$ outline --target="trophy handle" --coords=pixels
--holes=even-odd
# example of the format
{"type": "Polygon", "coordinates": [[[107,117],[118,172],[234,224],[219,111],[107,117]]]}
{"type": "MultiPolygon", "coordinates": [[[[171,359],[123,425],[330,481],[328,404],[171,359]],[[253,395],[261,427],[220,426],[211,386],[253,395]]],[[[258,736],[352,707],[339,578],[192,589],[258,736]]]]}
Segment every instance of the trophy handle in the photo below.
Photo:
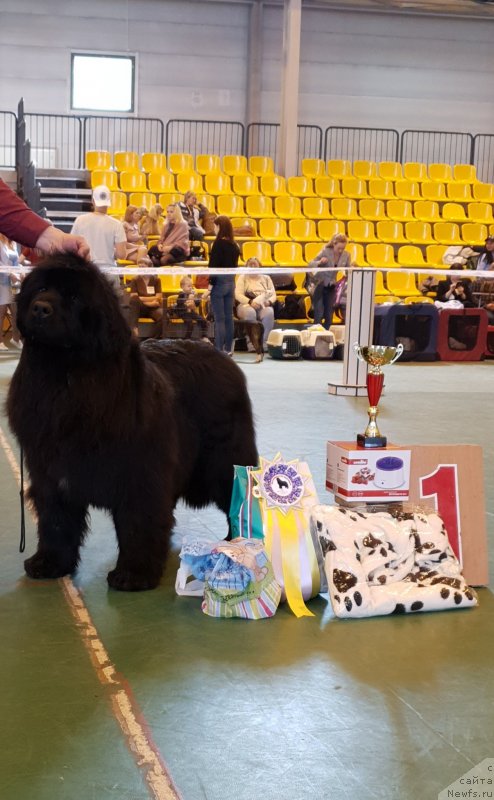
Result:
{"type": "Polygon", "coordinates": [[[359,360],[365,363],[366,363],[361,353],[361,347],[358,343],[354,343],[353,348],[353,349],[359,360]]]}
{"type": "Polygon", "coordinates": [[[397,351],[395,355],[392,360],[387,363],[392,364],[401,356],[401,355],[404,349],[404,347],[402,343],[397,344],[397,351]]]}

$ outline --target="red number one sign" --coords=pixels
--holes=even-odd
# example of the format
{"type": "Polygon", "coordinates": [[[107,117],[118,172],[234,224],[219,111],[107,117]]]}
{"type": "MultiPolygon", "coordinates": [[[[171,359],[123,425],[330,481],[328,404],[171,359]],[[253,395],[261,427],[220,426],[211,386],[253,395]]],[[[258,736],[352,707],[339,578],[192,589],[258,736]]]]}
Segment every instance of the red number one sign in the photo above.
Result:
{"type": "Polygon", "coordinates": [[[432,498],[437,512],[444,522],[450,544],[461,565],[462,563],[460,517],[458,482],[458,468],[456,464],[439,464],[433,472],[420,478],[420,495],[422,499],[432,498]]]}

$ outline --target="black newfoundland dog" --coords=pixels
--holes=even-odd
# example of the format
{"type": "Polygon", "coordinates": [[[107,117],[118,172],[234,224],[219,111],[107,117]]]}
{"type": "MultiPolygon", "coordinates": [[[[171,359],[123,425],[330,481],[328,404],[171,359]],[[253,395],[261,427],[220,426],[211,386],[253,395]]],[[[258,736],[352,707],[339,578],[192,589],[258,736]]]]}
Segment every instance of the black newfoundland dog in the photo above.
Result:
{"type": "Polygon", "coordinates": [[[219,353],[206,343],[154,341],[139,345],[122,316],[116,296],[105,277],[94,266],[74,255],[45,258],[25,279],[18,300],[18,324],[24,339],[24,348],[9,390],[7,407],[10,424],[24,452],[31,479],[30,497],[38,516],[38,551],[24,563],[27,574],[34,579],[56,578],[74,572],[86,531],[89,505],[111,511],[120,548],[116,567],[107,575],[110,587],[130,591],[153,589],[160,581],[174,522],[173,511],[179,497],[196,509],[213,502],[228,515],[233,479],[233,466],[258,463],[251,406],[243,373],[228,356],[219,353]]]}

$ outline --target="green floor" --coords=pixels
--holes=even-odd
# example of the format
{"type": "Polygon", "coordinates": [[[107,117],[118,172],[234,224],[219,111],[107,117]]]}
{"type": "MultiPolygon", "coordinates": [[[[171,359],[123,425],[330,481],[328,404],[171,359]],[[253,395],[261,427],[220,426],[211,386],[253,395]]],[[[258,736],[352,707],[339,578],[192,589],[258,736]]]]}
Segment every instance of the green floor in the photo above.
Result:
{"type": "MultiPolygon", "coordinates": [[[[201,613],[198,599],[177,597],[174,591],[177,554],[170,560],[162,586],[157,591],[135,595],[108,592],[105,577],[117,553],[113,529],[107,516],[96,512],[75,585],[79,588],[97,632],[118,672],[119,685],[127,687],[142,715],[142,725],[162,757],[183,800],[372,800],[434,800],[442,789],[485,758],[494,757],[493,595],[489,588],[481,589],[479,609],[356,621],[336,621],[322,596],[310,603],[316,617],[298,620],[283,606],[274,619],[257,623],[209,619],[201,613]]],[[[169,795],[148,789],[145,769],[129,748],[114,713],[111,687],[101,683],[59,583],[36,583],[25,580],[18,548],[19,517],[17,484],[4,452],[0,447],[0,613],[2,637],[0,664],[1,703],[0,800],[145,800],[169,795]]],[[[474,365],[396,365],[387,370],[381,417],[382,428],[392,441],[480,443],[484,448],[488,523],[492,577],[494,514],[494,429],[491,408],[494,380],[494,362],[474,365]]],[[[268,359],[261,365],[244,363],[257,419],[259,450],[265,456],[303,457],[309,462],[322,502],[331,499],[324,489],[326,439],[351,438],[364,427],[366,400],[329,397],[326,384],[341,377],[341,363],[276,363],[268,359]]],[[[182,534],[225,535],[225,519],[213,509],[200,514],[178,509],[176,547],[182,534]]],[[[16,358],[5,356],[0,361],[0,401],[4,398],[16,358]]],[[[27,553],[34,551],[34,530],[29,522],[27,553]]],[[[0,427],[14,445],[2,416],[0,427]]]]}

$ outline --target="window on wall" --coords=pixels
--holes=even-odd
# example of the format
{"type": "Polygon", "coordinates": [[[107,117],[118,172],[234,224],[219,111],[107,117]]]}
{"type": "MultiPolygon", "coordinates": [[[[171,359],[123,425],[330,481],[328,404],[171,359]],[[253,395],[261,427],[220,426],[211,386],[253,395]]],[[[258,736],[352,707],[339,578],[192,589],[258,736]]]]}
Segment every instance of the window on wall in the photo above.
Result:
{"type": "Polygon", "coordinates": [[[135,56],[98,55],[92,54],[72,54],[71,77],[71,110],[130,113],[134,112],[135,85],[135,56]]]}

